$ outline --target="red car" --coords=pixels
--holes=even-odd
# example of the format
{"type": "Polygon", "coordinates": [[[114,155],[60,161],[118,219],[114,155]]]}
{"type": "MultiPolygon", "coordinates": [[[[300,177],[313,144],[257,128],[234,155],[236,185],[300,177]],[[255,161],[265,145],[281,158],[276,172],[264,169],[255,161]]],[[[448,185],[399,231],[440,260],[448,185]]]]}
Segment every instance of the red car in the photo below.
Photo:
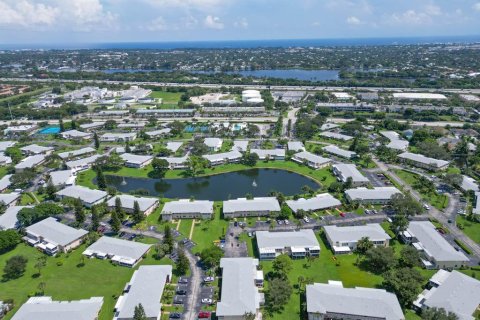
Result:
{"type": "Polygon", "coordinates": [[[201,319],[209,319],[211,315],[211,313],[209,312],[201,312],[198,314],[198,318],[201,319]]]}
{"type": "Polygon", "coordinates": [[[345,213],[341,212],[339,215],[342,217],[345,217],[345,213]]]}

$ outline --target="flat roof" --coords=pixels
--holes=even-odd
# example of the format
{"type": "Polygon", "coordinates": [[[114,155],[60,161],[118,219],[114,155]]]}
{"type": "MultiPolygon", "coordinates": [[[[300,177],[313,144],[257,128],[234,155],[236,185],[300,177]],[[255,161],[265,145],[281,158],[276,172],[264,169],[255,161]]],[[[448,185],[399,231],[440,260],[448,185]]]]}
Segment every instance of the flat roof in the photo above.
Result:
{"type": "Polygon", "coordinates": [[[165,129],[161,129],[152,131],[145,132],[146,135],[151,136],[155,136],[165,134],[167,134],[171,132],[171,129],[169,128],[163,128],[165,129]]]}
{"type": "Polygon", "coordinates": [[[203,143],[209,147],[214,148],[221,147],[223,140],[219,138],[205,138],[203,143]]]}
{"type": "Polygon", "coordinates": [[[160,315],[161,311],[161,304],[160,302],[163,291],[167,281],[171,281],[172,275],[172,266],[168,265],[152,265],[148,266],[140,266],[134,273],[129,283],[129,291],[119,298],[116,307],[117,312],[114,318],[117,319],[129,319],[133,318],[135,307],[140,304],[144,307],[145,313],[147,318],[157,319],[160,315]]]}
{"type": "Polygon", "coordinates": [[[340,148],[337,146],[333,145],[329,145],[322,148],[322,150],[326,151],[326,152],[340,156],[346,158],[350,159],[351,158],[357,156],[357,153],[347,150],[340,148]]]}
{"type": "Polygon", "coordinates": [[[443,237],[439,233],[430,221],[410,221],[407,231],[420,242],[427,254],[434,258],[437,262],[450,261],[470,261],[462,252],[456,251],[454,247],[443,237]]]}
{"type": "Polygon", "coordinates": [[[287,144],[287,146],[288,150],[293,151],[304,151],[305,149],[305,148],[304,144],[300,141],[289,141],[287,144]]]}
{"type": "Polygon", "coordinates": [[[142,164],[146,162],[151,161],[153,158],[153,156],[147,155],[140,155],[128,153],[125,153],[119,156],[125,161],[125,162],[137,164],[142,164]]]}
{"type": "Polygon", "coordinates": [[[101,238],[87,248],[84,252],[102,253],[129,259],[138,260],[150,249],[151,245],[138,242],[131,241],[115,238],[103,236],[101,238]]]}
{"type": "Polygon", "coordinates": [[[17,216],[18,212],[24,208],[31,208],[34,206],[10,206],[12,207],[8,207],[2,215],[0,215],[0,230],[16,229],[18,221],[17,216]]]}
{"type": "Polygon", "coordinates": [[[336,139],[341,140],[348,141],[354,138],[351,136],[346,135],[338,133],[332,132],[323,132],[319,135],[328,138],[336,139]]]}
{"type": "Polygon", "coordinates": [[[70,130],[61,133],[62,137],[77,137],[82,138],[86,137],[91,136],[91,135],[92,134],[83,132],[76,130],[70,130]]]}
{"type": "Polygon", "coordinates": [[[260,250],[265,249],[280,248],[291,247],[312,248],[316,248],[320,249],[319,243],[312,229],[301,229],[297,231],[274,232],[266,231],[257,231],[256,233],[257,245],[260,250]]]}
{"type": "Polygon", "coordinates": [[[43,297],[33,297],[23,304],[17,312],[13,315],[12,320],[29,320],[33,319],[38,320],[66,319],[71,320],[93,320],[97,319],[103,303],[103,297],[93,297],[89,299],[73,301],[53,301],[51,297],[43,297]]]}
{"type": "Polygon", "coordinates": [[[3,190],[9,187],[11,184],[10,178],[14,175],[11,174],[7,174],[9,175],[6,175],[0,179],[0,190],[3,190]]]}
{"type": "Polygon", "coordinates": [[[214,202],[206,200],[196,200],[192,201],[189,199],[180,199],[182,200],[173,201],[165,203],[163,208],[161,214],[192,213],[213,214],[213,208],[214,202]]]}
{"type": "Polygon", "coordinates": [[[136,133],[134,132],[130,132],[132,133],[106,133],[101,136],[102,139],[109,138],[132,138],[136,137],[136,133]]]}
{"type": "Polygon", "coordinates": [[[223,213],[248,212],[265,211],[276,212],[280,211],[280,206],[277,199],[274,197],[258,197],[251,199],[241,198],[229,200],[223,202],[223,213]]]}
{"type": "Polygon", "coordinates": [[[462,175],[462,182],[460,186],[463,191],[472,191],[477,192],[479,191],[479,187],[476,181],[472,178],[465,175],[462,175]]]}
{"type": "Polygon", "coordinates": [[[401,138],[401,137],[397,132],[393,131],[380,131],[380,134],[386,138],[390,140],[390,143],[386,145],[389,148],[397,150],[403,151],[407,149],[409,145],[408,141],[401,138]]]}
{"type": "Polygon", "coordinates": [[[8,205],[13,202],[20,198],[21,194],[16,192],[11,192],[13,193],[0,193],[0,202],[3,202],[8,205]]]}
{"type": "Polygon", "coordinates": [[[171,151],[174,152],[178,151],[183,144],[183,142],[179,141],[180,142],[170,141],[166,143],[166,148],[171,151]]]}
{"type": "Polygon", "coordinates": [[[232,150],[236,148],[239,151],[247,151],[249,143],[249,141],[247,140],[234,140],[233,142],[233,146],[232,150]]]}
{"type": "Polygon", "coordinates": [[[49,151],[53,151],[55,149],[52,147],[46,147],[35,144],[32,144],[21,148],[22,151],[29,152],[35,154],[45,153],[49,151]]]}
{"type": "Polygon", "coordinates": [[[142,197],[138,197],[130,195],[117,195],[108,200],[107,203],[108,206],[115,206],[116,199],[119,198],[121,202],[123,208],[133,209],[134,207],[134,202],[137,201],[142,212],[147,210],[157,203],[159,202],[158,198],[142,197]]]}
{"type": "Polygon", "coordinates": [[[23,169],[32,168],[38,165],[44,161],[45,161],[45,155],[41,154],[36,155],[30,156],[24,159],[19,163],[15,166],[15,169],[23,169]]]}
{"type": "Polygon", "coordinates": [[[250,152],[256,154],[261,158],[268,156],[283,157],[285,157],[285,149],[251,149],[250,152]]]}
{"type": "Polygon", "coordinates": [[[320,210],[332,207],[336,207],[341,205],[340,201],[328,193],[319,194],[314,197],[309,199],[301,198],[297,200],[287,200],[286,202],[289,207],[295,212],[299,210],[309,211],[313,211],[320,210]]]}
{"type": "Polygon", "coordinates": [[[351,164],[338,163],[331,166],[340,173],[342,179],[345,183],[348,178],[352,178],[353,183],[354,182],[364,182],[368,183],[369,182],[368,178],[367,178],[361,174],[361,173],[357,168],[355,164],[351,164]]]}
{"type": "Polygon", "coordinates": [[[339,226],[333,225],[324,227],[325,231],[328,236],[334,243],[351,242],[356,242],[361,239],[365,237],[369,238],[370,241],[379,241],[390,240],[391,238],[385,231],[380,224],[365,224],[367,225],[353,226],[339,226]]]}
{"type": "Polygon", "coordinates": [[[0,152],[4,152],[7,148],[14,146],[17,142],[15,141],[0,141],[0,152]]]}
{"type": "Polygon", "coordinates": [[[438,100],[444,100],[448,98],[444,95],[442,94],[432,93],[427,93],[407,92],[403,92],[401,93],[393,93],[393,97],[397,99],[416,99],[421,100],[419,99],[438,100]]]}
{"type": "Polygon", "coordinates": [[[56,193],[57,195],[62,196],[73,198],[78,198],[83,201],[89,203],[94,203],[104,198],[108,195],[106,191],[90,189],[82,186],[69,186],[61,190],[56,193]]]}
{"type": "Polygon", "coordinates": [[[331,161],[331,159],[325,158],[315,154],[311,153],[307,151],[303,151],[293,155],[293,157],[302,160],[306,160],[313,163],[318,164],[323,164],[330,163],[331,161]]]}
{"type": "Polygon", "coordinates": [[[421,154],[417,154],[408,152],[406,152],[399,155],[397,156],[400,158],[410,160],[416,162],[422,163],[423,164],[435,166],[435,167],[440,168],[449,165],[450,161],[440,160],[436,159],[427,157],[421,154]]]}
{"type": "Polygon", "coordinates": [[[211,162],[220,161],[225,159],[232,160],[240,159],[242,156],[242,155],[239,151],[235,150],[234,150],[222,153],[204,155],[203,158],[204,158],[211,162]]]}
{"type": "Polygon", "coordinates": [[[85,154],[97,152],[96,151],[94,148],[90,147],[86,147],[84,148],[79,149],[63,152],[58,154],[59,157],[63,159],[80,156],[85,154]]]}
{"type": "Polygon", "coordinates": [[[39,236],[43,238],[50,243],[56,244],[61,246],[65,246],[79,239],[88,234],[88,231],[81,229],[76,229],[66,225],[59,222],[53,217],[49,217],[26,228],[26,232],[39,236]]]}
{"type": "Polygon", "coordinates": [[[359,188],[349,189],[344,192],[352,200],[390,200],[393,195],[402,193],[395,187],[378,187],[371,189],[369,189],[362,187],[359,188]]]}
{"type": "Polygon", "coordinates": [[[385,290],[381,289],[363,288],[359,287],[353,288],[344,288],[341,284],[336,283],[322,284],[316,283],[312,285],[306,285],[307,313],[333,314],[344,314],[390,320],[405,320],[404,316],[396,295],[385,290]]]}
{"type": "Polygon", "coordinates": [[[74,184],[76,177],[73,173],[72,170],[61,170],[59,171],[54,171],[49,173],[51,183],[55,186],[58,186],[66,184],[74,184]]]}
{"type": "Polygon", "coordinates": [[[69,168],[73,168],[80,167],[85,165],[89,165],[93,163],[99,158],[102,156],[98,154],[96,154],[89,157],[76,160],[72,161],[69,161],[65,162],[66,166],[69,168]]]}
{"type": "Polygon", "coordinates": [[[222,282],[221,299],[217,304],[216,315],[221,317],[226,316],[233,316],[242,317],[246,313],[251,313],[256,314],[260,306],[260,296],[258,289],[255,285],[256,269],[259,260],[250,258],[222,258],[219,265],[222,269],[222,282]]]}

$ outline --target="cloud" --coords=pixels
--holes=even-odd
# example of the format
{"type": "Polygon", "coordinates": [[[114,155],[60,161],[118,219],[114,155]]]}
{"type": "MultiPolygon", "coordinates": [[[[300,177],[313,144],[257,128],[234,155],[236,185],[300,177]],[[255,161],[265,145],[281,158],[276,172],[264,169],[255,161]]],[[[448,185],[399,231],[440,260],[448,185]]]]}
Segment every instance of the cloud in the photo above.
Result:
{"type": "Polygon", "coordinates": [[[94,28],[114,28],[117,16],[109,11],[105,10],[100,0],[70,0],[63,2],[63,10],[65,17],[72,17],[77,30],[82,31],[90,31],[94,28]]]}
{"type": "Polygon", "coordinates": [[[154,6],[163,8],[168,7],[179,8],[183,8],[188,10],[195,9],[203,11],[206,11],[218,8],[228,4],[233,0],[144,0],[149,4],[154,6]]]}
{"type": "Polygon", "coordinates": [[[415,10],[411,9],[406,11],[402,13],[395,13],[387,18],[389,24],[400,25],[420,25],[431,24],[433,21],[432,16],[424,12],[419,12],[415,10]]]}
{"type": "Polygon", "coordinates": [[[0,25],[6,26],[27,28],[41,26],[52,26],[56,21],[59,14],[59,9],[42,3],[35,3],[32,1],[23,0],[15,3],[12,1],[0,1],[0,25]]]}
{"type": "Polygon", "coordinates": [[[209,15],[205,17],[204,24],[205,28],[220,30],[224,29],[224,25],[221,21],[219,17],[209,15]]]}
{"type": "Polygon", "coordinates": [[[351,16],[347,18],[346,22],[351,25],[358,25],[362,24],[362,21],[358,18],[354,16],[351,16]]]}
{"type": "Polygon", "coordinates": [[[473,5],[473,9],[477,11],[480,11],[480,2],[477,3],[473,5]]]}
{"type": "Polygon", "coordinates": [[[155,19],[151,21],[149,25],[147,25],[146,29],[150,31],[163,31],[168,30],[168,26],[164,18],[160,16],[155,19]]]}
{"type": "Polygon", "coordinates": [[[249,24],[246,18],[243,18],[238,21],[234,22],[234,27],[246,29],[248,28],[249,24]]]}

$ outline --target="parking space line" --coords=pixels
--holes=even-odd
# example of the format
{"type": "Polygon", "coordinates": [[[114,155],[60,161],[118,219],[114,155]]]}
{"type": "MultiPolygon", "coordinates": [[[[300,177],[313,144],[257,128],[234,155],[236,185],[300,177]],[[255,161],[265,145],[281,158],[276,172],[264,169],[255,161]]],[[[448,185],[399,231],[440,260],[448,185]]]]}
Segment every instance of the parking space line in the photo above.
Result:
{"type": "Polygon", "coordinates": [[[178,232],[181,223],[181,219],[179,219],[177,224],[176,229],[178,232]]]}
{"type": "Polygon", "coordinates": [[[195,224],[196,222],[194,218],[193,220],[190,231],[189,235],[189,239],[191,240],[193,235],[193,233],[195,226],[195,224]]]}

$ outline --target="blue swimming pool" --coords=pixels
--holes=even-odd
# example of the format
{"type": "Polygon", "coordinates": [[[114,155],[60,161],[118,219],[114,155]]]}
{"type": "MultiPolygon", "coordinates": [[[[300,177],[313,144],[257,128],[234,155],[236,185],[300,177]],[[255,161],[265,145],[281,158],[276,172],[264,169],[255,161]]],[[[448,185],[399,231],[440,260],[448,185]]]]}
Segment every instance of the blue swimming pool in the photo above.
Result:
{"type": "Polygon", "coordinates": [[[39,134],[58,134],[60,131],[60,127],[48,127],[46,128],[45,128],[39,131],[39,134]]]}

